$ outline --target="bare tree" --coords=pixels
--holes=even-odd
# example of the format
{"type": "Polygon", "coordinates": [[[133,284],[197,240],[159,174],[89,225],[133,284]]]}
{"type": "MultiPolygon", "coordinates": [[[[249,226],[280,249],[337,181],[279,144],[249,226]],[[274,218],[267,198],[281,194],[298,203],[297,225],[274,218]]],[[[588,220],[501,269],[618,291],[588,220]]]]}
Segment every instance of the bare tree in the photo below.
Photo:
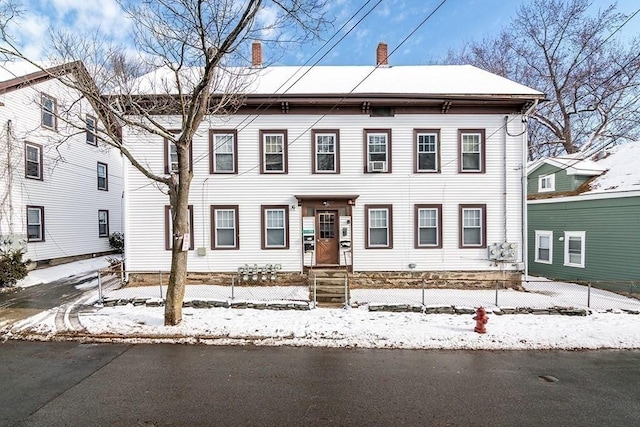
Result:
{"type": "Polygon", "coordinates": [[[629,18],[616,12],[615,4],[599,10],[593,16],[589,15],[592,5],[589,0],[534,0],[519,8],[510,25],[495,37],[467,44],[461,52],[449,52],[447,63],[469,63],[537,89],[547,94],[547,101],[540,104],[532,116],[529,158],[573,152],[640,137],[640,38],[623,42],[618,41],[617,32],[629,18]]]}
{"type": "MultiPolygon", "coordinates": [[[[51,29],[51,55],[67,73],[52,71],[64,84],[80,93],[100,115],[105,126],[98,131],[100,140],[119,149],[132,165],[168,195],[171,209],[173,237],[171,269],[165,308],[165,325],[175,325],[181,322],[187,270],[187,252],[181,249],[189,234],[188,197],[192,174],[189,154],[193,137],[205,117],[233,114],[242,102],[251,70],[248,66],[249,41],[258,40],[273,50],[298,47],[301,43],[318,37],[329,23],[324,0],[144,0],[133,2],[117,0],[133,27],[131,45],[114,47],[98,32],[87,34],[51,29]],[[178,169],[164,175],[156,173],[128,150],[121,137],[122,126],[130,132],[141,132],[159,136],[175,146],[178,169]],[[158,114],[170,114],[180,118],[177,128],[157,120],[158,114]],[[146,72],[150,78],[140,78],[146,72]]],[[[12,1],[0,7],[5,22],[0,23],[3,43],[0,54],[40,65],[33,59],[25,56],[21,47],[7,30],[6,21],[19,15],[19,7],[12,1]]]]}

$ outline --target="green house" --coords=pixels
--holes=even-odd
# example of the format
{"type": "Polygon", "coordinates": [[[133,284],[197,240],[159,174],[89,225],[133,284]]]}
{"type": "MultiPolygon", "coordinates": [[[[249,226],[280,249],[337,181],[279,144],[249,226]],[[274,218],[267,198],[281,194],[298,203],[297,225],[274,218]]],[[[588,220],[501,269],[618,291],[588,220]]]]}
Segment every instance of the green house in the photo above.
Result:
{"type": "Polygon", "coordinates": [[[584,159],[576,157],[540,159],[529,166],[527,176],[528,256],[528,271],[530,275],[565,281],[640,281],[640,141],[615,147],[607,152],[598,154],[595,159],[584,159]]]}

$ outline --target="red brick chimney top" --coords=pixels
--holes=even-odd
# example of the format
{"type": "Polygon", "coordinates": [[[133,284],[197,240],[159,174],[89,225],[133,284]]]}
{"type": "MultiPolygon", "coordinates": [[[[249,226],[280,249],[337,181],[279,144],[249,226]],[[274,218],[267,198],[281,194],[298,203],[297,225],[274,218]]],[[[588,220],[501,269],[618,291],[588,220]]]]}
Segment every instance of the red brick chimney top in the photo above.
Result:
{"type": "Polygon", "coordinates": [[[388,66],[388,53],[387,44],[383,42],[380,42],[377,47],[376,54],[376,65],[379,66],[388,66]]]}
{"type": "Polygon", "coordinates": [[[258,41],[254,41],[252,44],[252,67],[262,67],[262,54],[261,43],[258,41]]]}

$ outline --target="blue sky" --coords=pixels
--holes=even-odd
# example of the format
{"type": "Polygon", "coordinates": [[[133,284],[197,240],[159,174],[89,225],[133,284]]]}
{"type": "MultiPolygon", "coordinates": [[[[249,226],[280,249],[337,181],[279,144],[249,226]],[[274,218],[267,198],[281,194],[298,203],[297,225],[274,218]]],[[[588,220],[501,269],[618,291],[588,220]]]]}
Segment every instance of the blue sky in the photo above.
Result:
{"type": "MultiPolygon", "coordinates": [[[[365,19],[354,28],[319,64],[326,65],[371,65],[375,63],[375,50],[378,42],[383,41],[389,45],[389,52],[395,51],[390,57],[390,65],[424,64],[433,63],[444,57],[449,49],[459,49],[468,41],[477,40],[496,33],[510,22],[519,5],[530,0],[448,0],[410,37],[400,46],[402,42],[443,0],[382,0],[365,19]]],[[[97,27],[108,36],[117,39],[127,37],[123,29],[121,15],[114,0],[28,0],[25,15],[19,29],[30,57],[41,56],[39,41],[45,39],[46,24],[65,25],[80,29],[97,27]]],[[[366,4],[368,0],[329,0],[329,13],[335,17],[335,28],[327,32],[325,38],[331,37],[336,30],[359,9],[366,4]]],[[[301,65],[311,57],[324,43],[307,44],[278,58],[277,63],[283,65],[301,65]]],[[[620,32],[624,38],[640,34],[640,12],[620,32]]],[[[618,0],[618,11],[630,15],[640,8],[639,0],[618,0]]],[[[607,0],[594,0],[593,9],[603,8],[611,3],[607,0]]],[[[380,0],[370,0],[356,20],[373,7],[380,0]]],[[[341,34],[345,33],[352,25],[348,25],[341,34]]]]}

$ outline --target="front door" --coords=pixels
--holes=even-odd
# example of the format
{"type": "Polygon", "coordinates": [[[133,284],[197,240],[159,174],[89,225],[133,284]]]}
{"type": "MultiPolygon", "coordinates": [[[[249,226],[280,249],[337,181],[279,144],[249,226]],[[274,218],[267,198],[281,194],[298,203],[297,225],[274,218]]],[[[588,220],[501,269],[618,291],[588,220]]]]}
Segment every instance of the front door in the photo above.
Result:
{"type": "Polygon", "coordinates": [[[338,218],[338,212],[329,210],[318,210],[316,213],[317,231],[318,230],[316,249],[316,265],[339,265],[339,259],[338,218]]]}

